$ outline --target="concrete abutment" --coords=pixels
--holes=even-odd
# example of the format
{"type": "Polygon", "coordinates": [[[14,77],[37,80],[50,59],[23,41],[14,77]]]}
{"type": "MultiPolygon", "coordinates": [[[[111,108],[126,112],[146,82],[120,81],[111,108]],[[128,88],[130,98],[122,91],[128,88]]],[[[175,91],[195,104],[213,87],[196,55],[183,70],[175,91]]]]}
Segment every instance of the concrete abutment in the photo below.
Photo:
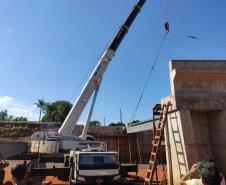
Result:
{"type": "Polygon", "coordinates": [[[165,134],[166,142],[166,146],[168,168],[173,170],[168,170],[169,180],[170,184],[178,184],[180,179],[189,169],[193,164],[206,158],[212,158],[216,163],[223,175],[226,176],[226,165],[221,161],[226,161],[226,81],[226,61],[180,61],[176,60],[170,62],[170,72],[171,92],[171,96],[167,97],[162,100],[162,104],[167,101],[171,101],[172,104],[171,111],[168,115],[168,120],[167,124],[169,138],[165,134]]]}

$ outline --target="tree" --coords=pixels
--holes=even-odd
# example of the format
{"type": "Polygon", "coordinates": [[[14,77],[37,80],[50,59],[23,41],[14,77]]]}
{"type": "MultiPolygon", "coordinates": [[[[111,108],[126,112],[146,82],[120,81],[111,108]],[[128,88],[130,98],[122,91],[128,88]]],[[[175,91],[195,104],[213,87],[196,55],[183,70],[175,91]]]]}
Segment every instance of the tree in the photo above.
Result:
{"type": "Polygon", "coordinates": [[[13,119],[13,116],[8,114],[8,112],[6,108],[5,110],[1,111],[0,112],[0,120],[5,121],[9,121],[13,119]]]}
{"type": "Polygon", "coordinates": [[[120,122],[116,123],[116,126],[125,126],[125,124],[120,122]]]}
{"type": "Polygon", "coordinates": [[[16,117],[12,120],[15,121],[25,121],[29,120],[25,117],[21,116],[20,117],[16,117]]]}
{"type": "Polygon", "coordinates": [[[46,103],[45,106],[44,111],[44,115],[42,119],[42,121],[53,122],[63,122],[67,116],[72,107],[72,104],[70,102],[66,101],[55,101],[57,102],[50,103],[46,103]]]}
{"type": "Polygon", "coordinates": [[[16,117],[14,119],[14,116],[8,114],[8,112],[6,108],[5,110],[1,111],[0,112],[0,120],[5,121],[12,121],[10,120],[15,121],[27,121],[28,119],[27,118],[22,116],[16,117]]]}
{"type": "Polygon", "coordinates": [[[0,120],[4,120],[3,121],[7,120],[8,114],[8,112],[6,108],[5,110],[1,111],[0,112],[0,120]]]}
{"type": "Polygon", "coordinates": [[[95,120],[94,121],[90,121],[89,125],[92,126],[100,126],[101,124],[99,121],[95,120]]]}
{"type": "Polygon", "coordinates": [[[44,99],[38,99],[38,102],[34,104],[40,109],[39,118],[39,123],[41,120],[41,116],[43,111],[44,113],[46,106],[46,101],[45,103],[44,99]]]}
{"type": "Polygon", "coordinates": [[[125,126],[125,124],[120,122],[116,123],[110,123],[109,126],[125,126]]]}
{"type": "Polygon", "coordinates": [[[110,123],[109,126],[117,126],[116,123],[110,123]]]}

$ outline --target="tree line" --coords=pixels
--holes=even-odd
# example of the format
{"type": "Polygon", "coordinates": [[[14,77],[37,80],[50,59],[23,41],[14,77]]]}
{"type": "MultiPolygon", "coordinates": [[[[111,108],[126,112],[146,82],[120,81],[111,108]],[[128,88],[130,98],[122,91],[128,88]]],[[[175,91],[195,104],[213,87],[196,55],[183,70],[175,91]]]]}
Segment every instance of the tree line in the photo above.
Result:
{"type": "MultiPolygon", "coordinates": [[[[50,103],[52,102],[47,102],[43,99],[38,99],[38,100],[35,104],[38,109],[39,107],[39,122],[58,122],[63,123],[63,122],[67,116],[72,107],[72,104],[69,102],[64,100],[60,100],[50,103]]],[[[11,115],[9,115],[7,110],[6,109],[2,111],[0,111],[0,120],[3,121],[25,121],[29,120],[27,118],[22,116],[18,117],[15,117],[11,115]]],[[[118,122],[116,123],[110,123],[107,125],[112,126],[125,126],[125,123],[118,122]]],[[[90,125],[94,125],[99,126],[101,125],[101,122],[96,120],[90,122],[90,125]]],[[[134,120],[133,123],[138,122],[140,121],[138,120],[134,120]]]]}
{"type": "Polygon", "coordinates": [[[8,110],[6,109],[2,111],[0,111],[0,120],[3,121],[27,121],[28,119],[27,118],[22,116],[16,117],[13,116],[8,114],[8,110]]]}

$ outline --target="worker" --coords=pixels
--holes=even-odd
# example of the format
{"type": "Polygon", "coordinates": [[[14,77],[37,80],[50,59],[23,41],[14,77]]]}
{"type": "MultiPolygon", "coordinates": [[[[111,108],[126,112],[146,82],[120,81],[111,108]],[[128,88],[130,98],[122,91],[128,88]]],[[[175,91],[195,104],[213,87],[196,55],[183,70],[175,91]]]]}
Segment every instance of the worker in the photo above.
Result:
{"type": "Polygon", "coordinates": [[[26,168],[24,164],[19,164],[21,165],[17,165],[14,169],[13,167],[11,171],[12,179],[12,184],[15,185],[26,185],[26,183],[24,179],[26,170],[26,168]]]}
{"type": "MultiPolygon", "coordinates": [[[[214,160],[209,158],[207,158],[202,161],[211,162],[216,166],[216,164],[214,160]]],[[[222,173],[220,173],[221,177],[221,185],[225,185],[225,179],[222,173]]]]}
{"type": "Polygon", "coordinates": [[[203,161],[193,165],[190,171],[182,177],[180,181],[180,185],[225,185],[224,179],[222,175],[221,175],[216,167],[215,163],[212,162],[207,160],[207,161],[205,160],[203,161]],[[189,179],[192,175],[193,176],[197,174],[201,178],[197,178],[189,179]]]}

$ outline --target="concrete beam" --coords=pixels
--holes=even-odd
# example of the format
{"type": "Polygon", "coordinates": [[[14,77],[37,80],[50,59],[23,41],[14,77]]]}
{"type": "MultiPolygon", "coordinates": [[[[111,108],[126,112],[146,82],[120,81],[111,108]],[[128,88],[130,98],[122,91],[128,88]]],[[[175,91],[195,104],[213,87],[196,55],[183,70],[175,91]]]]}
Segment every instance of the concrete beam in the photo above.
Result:
{"type": "Polygon", "coordinates": [[[135,123],[134,124],[130,124],[127,128],[127,132],[128,134],[140,132],[152,130],[153,128],[153,121],[151,120],[147,120],[147,121],[135,123]]]}

